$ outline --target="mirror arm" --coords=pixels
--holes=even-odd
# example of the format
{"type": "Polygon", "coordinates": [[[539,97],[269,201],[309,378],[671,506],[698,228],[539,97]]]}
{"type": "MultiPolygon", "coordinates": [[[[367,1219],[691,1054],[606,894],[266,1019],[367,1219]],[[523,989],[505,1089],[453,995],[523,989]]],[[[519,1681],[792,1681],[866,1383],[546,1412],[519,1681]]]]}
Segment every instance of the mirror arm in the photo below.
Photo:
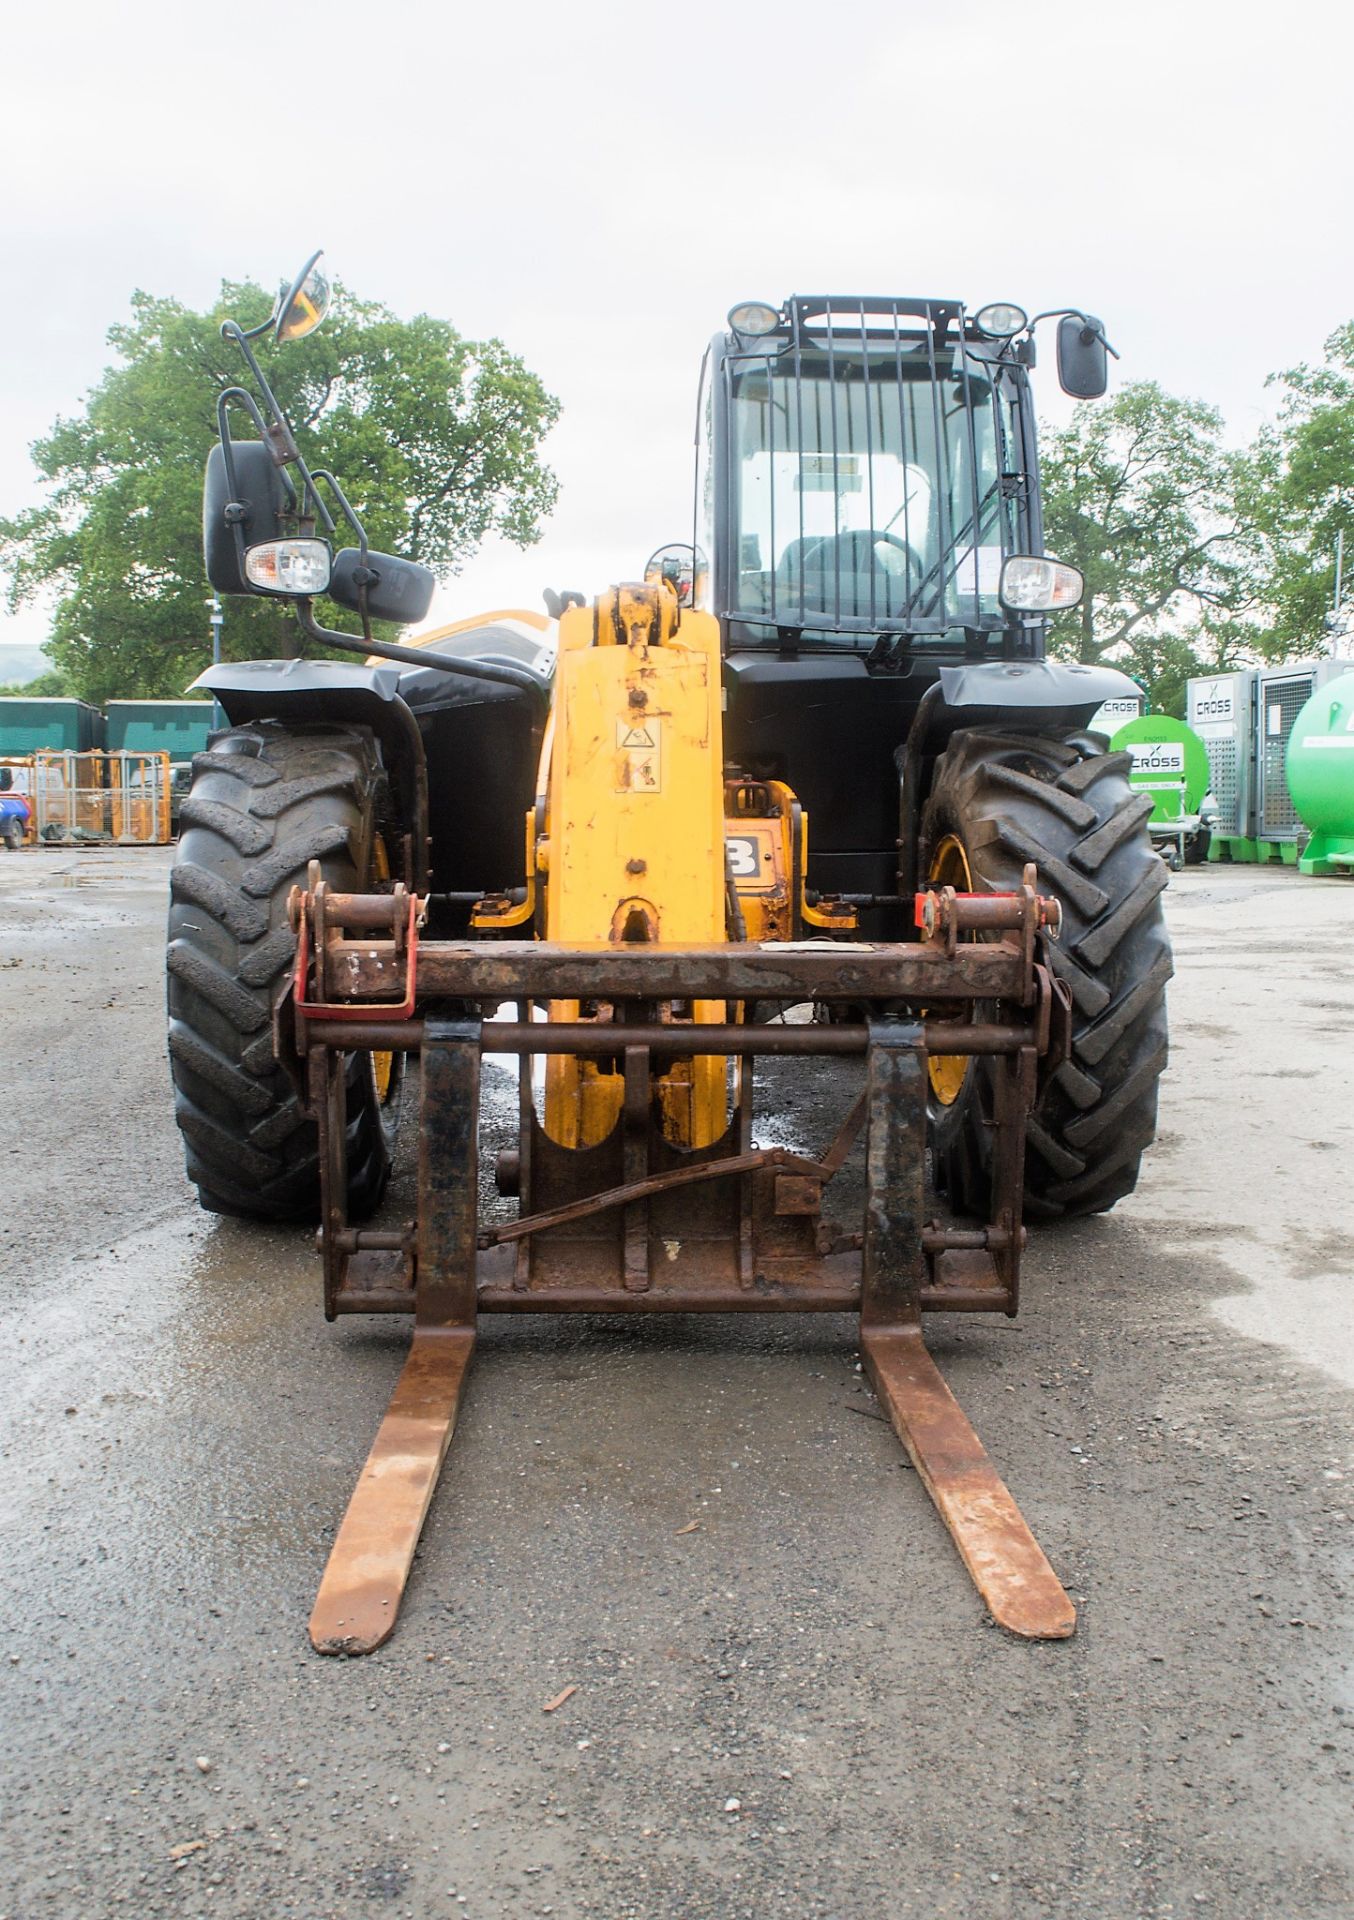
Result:
{"type": "Polygon", "coordinates": [[[483,662],[473,662],[382,641],[377,641],[322,627],[315,621],[312,599],[299,597],[295,602],[298,624],[312,640],[350,652],[375,653],[398,663],[437,669],[467,678],[515,687],[535,696],[544,712],[549,706],[549,695],[533,675],[515,668],[483,662]]]}
{"type": "Polygon", "coordinates": [[[369,545],[364,525],[353,508],[336,477],[330,470],[316,469],[313,477],[317,481],[323,479],[332,490],[345,516],[357,537],[359,549],[359,567],[354,577],[358,587],[358,609],[368,650],[376,650],[379,644],[374,639],[368,605],[368,584],[376,576],[368,574],[369,545]]]}
{"type": "Polygon", "coordinates": [[[353,508],[335,475],[328,469],[315,469],[310,477],[315,482],[324,481],[332,492],[343,514],[356,536],[362,561],[365,566],[368,550],[368,540],[363,523],[353,508]]]}
{"type": "MultiPolygon", "coordinates": [[[[238,509],[240,492],[238,484],[234,456],[234,445],[229,426],[229,404],[233,401],[243,407],[258,431],[261,439],[266,440],[267,428],[253,395],[241,387],[225,388],[218,396],[217,406],[218,433],[231,501],[226,515],[230,522],[236,554],[237,572],[242,579],[245,571],[245,549],[242,512],[231,518],[231,508],[238,509]]],[[[296,514],[301,503],[295,485],[284,467],[279,470],[287,498],[287,512],[296,514]]]]}
{"type": "MultiPolygon", "coordinates": [[[[218,434],[221,442],[228,481],[233,494],[238,492],[236,481],[232,439],[228,421],[228,403],[235,401],[247,412],[261,439],[267,441],[268,428],[253,396],[243,387],[226,388],[218,397],[217,408],[218,434]]],[[[288,513],[299,513],[301,501],[294,483],[286,468],[282,466],[279,470],[288,498],[288,513]]]]}
{"type": "Polygon", "coordinates": [[[1037,323],[1043,319],[1070,317],[1080,319],[1083,323],[1083,344],[1089,344],[1091,340],[1099,340],[1109,354],[1118,361],[1122,358],[1108,341],[1102,325],[1090,326],[1087,316],[1082,310],[1069,308],[1063,309],[1047,310],[1036,315],[1029,321],[1026,331],[1032,334],[1037,323]]]}
{"type": "Polygon", "coordinates": [[[279,469],[285,472],[287,466],[294,463],[299,467],[304,484],[305,502],[313,502],[316,514],[330,537],[336,531],[333,519],[316,491],[311,473],[296,443],[292,429],[285,413],[272,390],[248,342],[254,335],[266,329],[255,329],[246,334],[233,319],[221,324],[221,335],[237,345],[263,396],[275,425],[263,428],[263,436],[279,469]]]}

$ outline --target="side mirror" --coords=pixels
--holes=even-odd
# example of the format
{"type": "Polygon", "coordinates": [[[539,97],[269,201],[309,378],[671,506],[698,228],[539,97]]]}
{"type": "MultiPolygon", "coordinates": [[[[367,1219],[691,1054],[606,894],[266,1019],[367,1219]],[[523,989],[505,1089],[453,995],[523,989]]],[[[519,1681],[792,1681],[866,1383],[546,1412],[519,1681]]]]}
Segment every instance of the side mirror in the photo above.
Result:
{"type": "Polygon", "coordinates": [[[1107,347],[1101,322],[1092,315],[1069,314],[1060,319],[1057,332],[1057,365],[1060,384],[1067,394],[1076,399],[1099,399],[1106,392],[1108,381],[1107,347]]]}
{"type": "Polygon", "coordinates": [[[704,559],[697,548],[685,543],[670,543],[654,552],[645,563],[644,578],[646,582],[662,582],[668,585],[676,596],[679,606],[684,608],[692,606],[696,597],[700,578],[705,569],[704,559]]]}
{"type": "Polygon", "coordinates": [[[331,295],[330,285],[326,272],[319,264],[323,251],[317,251],[308,261],[279,302],[274,323],[275,340],[280,343],[305,337],[322,323],[328,311],[331,295]]]}
{"type": "Polygon", "coordinates": [[[367,613],[371,618],[409,625],[424,618],[429,610],[436,582],[433,573],[417,563],[368,549],[364,564],[360,550],[346,547],[335,556],[329,590],[330,597],[351,610],[361,611],[360,590],[365,584],[367,613]]]}
{"type": "Polygon", "coordinates": [[[224,450],[220,442],[211,448],[205,468],[203,502],[203,549],[208,580],[217,594],[248,595],[252,589],[241,568],[242,550],[235,537],[235,525],[241,526],[244,548],[276,540],[282,532],[286,485],[268,447],[262,441],[231,441],[236,485],[234,496],[228,481],[224,450]]]}

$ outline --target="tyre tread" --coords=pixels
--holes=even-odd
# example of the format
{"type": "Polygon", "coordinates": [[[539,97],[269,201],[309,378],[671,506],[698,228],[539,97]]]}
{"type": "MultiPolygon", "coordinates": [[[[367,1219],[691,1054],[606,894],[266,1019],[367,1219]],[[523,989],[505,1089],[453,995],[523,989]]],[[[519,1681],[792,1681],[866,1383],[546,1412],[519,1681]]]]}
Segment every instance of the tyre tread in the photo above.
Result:
{"type": "MultiPolygon", "coordinates": [[[[218,735],[194,761],[194,785],[182,808],[183,833],[172,877],[167,969],[170,1022],[168,1050],[188,1173],[205,1208],[241,1216],[281,1220],[314,1216],[318,1201],[318,1148],[315,1124],[304,1112],[296,1087],[274,1058],[271,1014],[296,948],[286,911],[290,882],[317,859],[340,888],[362,884],[385,782],[369,735],[358,729],[333,727],[294,731],[265,721],[218,735]]],[[[389,1166],[386,1135],[371,1097],[354,1082],[349,1097],[349,1203],[354,1213],[369,1210],[381,1196],[389,1166]]]]}
{"type": "MultiPolygon", "coordinates": [[[[1025,1186],[1030,1213],[1047,1216],[1101,1211],[1134,1187],[1140,1158],[1154,1136],[1157,1087],[1168,1058],[1164,994],[1173,969],[1160,899],[1169,877],[1146,832],[1150,801],[1129,787],[1130,754],[1105,752],[1094,737],[1080,733],[1061,740],[974,729],[954,735],[937,771],[922,830],[923,858],[943,833],[961,827],[978,885],[999,890],[1019,883],[1021,865],[1030,860],[1065,907],[1062,941],[1047,948],[1050,965],[1072,992],[1073,1056],[1045,1081],[1028,1130],[1025,1186]]],[[[937,1158],[940,1175],[960,1205],[984,1205],[990,1148],[985,1121],[977,1120],[937,1158]]]]}

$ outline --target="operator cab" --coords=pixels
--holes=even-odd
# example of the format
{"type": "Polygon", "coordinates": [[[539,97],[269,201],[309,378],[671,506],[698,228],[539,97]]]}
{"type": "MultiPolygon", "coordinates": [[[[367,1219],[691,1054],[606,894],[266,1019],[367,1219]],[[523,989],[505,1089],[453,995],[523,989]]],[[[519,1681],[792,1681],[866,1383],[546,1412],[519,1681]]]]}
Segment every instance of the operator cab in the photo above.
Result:
{"type": "MultiPolygon", "coordinates": [[[[725,659],[727,756],[751,777],[788,782],[810,814],[809,880],[824,893],[883,898],[896,888],[900,759],[923,697],[946,666],[1040,660],[1048,613],[1077,603],[1082,585],[1078,571],[1043,558],[1035,427],[1027,372],[1034,359],[1032,326],[1021,309],[1004,303],[969,315],[957,301],[833,297],[793,297],[780,308],[752,301],[734,309],[704,359],[700,402],[694,544],[712,555],[708,595],[696,600],[720,619],[725,659]]],[[[1104,384],[1106,345],[1098,321],[1079,313],[1061,317],[1058,367],[1065,386],[1087,397],[1104,384]]]]}
{"type": "MultiPolygon", "coordinates": [[[[846,651],[895,668],[913,648],[960,657],[1017,657],[1039,653],[1044,606],[1017,606],[1003,589],[1003,569],[1012,558],[1038,555],[1042,539],[1027,369],[1034,356],[1023,311],[1003,304],[968,318],[958,302],[795,297],[779,310],[754,302],[735,309],[707,357],[702,392],[696,542],[714,553],[712,595],[729,653],[762,648],[846,651]]],[[[1098,322],[1089,323],[1102,360],[1105,350],[1098,322]]],[[[1050,605],[1068,604],[1068,583],[1050,605]]]]}

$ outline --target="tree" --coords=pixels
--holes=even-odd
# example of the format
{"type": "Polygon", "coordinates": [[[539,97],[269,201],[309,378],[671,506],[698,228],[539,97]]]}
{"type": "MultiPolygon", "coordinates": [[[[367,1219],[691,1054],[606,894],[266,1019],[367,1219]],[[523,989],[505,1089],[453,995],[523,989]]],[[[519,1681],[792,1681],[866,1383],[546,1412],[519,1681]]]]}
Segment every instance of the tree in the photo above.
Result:
{"type": "Polygon", "coordinates": [[[0,685],[0,697],[69,697],[73,691],[63,672],[54,667],[26,681],[18,681],[0,685]]]}
{"type": "MultiPolygon", "coordinates": [[[[61,420],[31,451],[47,492],[44,502],[0,526],[0,559],[9,571],[12,607],[54,590],[56,603],[48,652],[76,691],[88,699],[177,694],[211,657],[201,545],[201,476],[216,430],[216,398],[226,386],[250,383],[237,349],[219,336],[221,319],[234,315],[247,325],[269,309],[269,295],[252,283],[225,283],[212,313],[194,313],[175,301],[134,293],[131,320],[109,330],[119,361],[105,373],[78,416],[61,420]]],[[[558,416],[558,403],[501,341],[466,341],[446,322],[421,315],[407,322],[336,287],[334,309],[318,333],[266,354],[264,365],[309,461],[334,469],[364,520],[372,546],[422,561],[443,577],[455,573],[490,531],[529,546],[557,498],[556,480],[539,458],[539,443],[558,416]]],[[[226,658],[270,657],[298,652],[300,637],[286,604],[253,599],[228,601],[223,637],[226,658]]],[[[329,624],[355,627],[355,620],[326,607],[329,624]]],[[[249,437],[253,427],[237,412],[232,430],[249,437]]]]}
{"type": "Polygon", "coordinates": [[[1127,384],[1109,403],[1082,403],[1065,430],[1045,433],[1042,459],[1045,538],[1049,553],[1080,568],[1087,582],[1081,606],[1053,622],[1049,646],[1062,657],[1088,663],[1110,659],[1145,681],[1155,707],[1179,704],[1185,678],[1226,664],[1249,631],[1244,620],[1256,600],[1258,548],[1254,534],[1238,513],[1238,494],[1244,483],[1247,457],[1221,446],[1222,417],[1213,406],[1169,395],[1153,381],[1127,384]]]}
{"type": "Polygon", "coordinates": [[[1336,545],[1343,532],[1346,579],[1354,578],[1354,321],[1336,330],[1325,343],[1326,364],[1313,368],[1303,365],[1270,378],[1286,389],[1278,426],[1260,435],[1245,503],[1268,546],[1271,565],[1265,594],[1273,614],[1265,650],[1273,659],[1322,651],[1328,642],[1325,620],[1333,605],[1336,545]]]}

